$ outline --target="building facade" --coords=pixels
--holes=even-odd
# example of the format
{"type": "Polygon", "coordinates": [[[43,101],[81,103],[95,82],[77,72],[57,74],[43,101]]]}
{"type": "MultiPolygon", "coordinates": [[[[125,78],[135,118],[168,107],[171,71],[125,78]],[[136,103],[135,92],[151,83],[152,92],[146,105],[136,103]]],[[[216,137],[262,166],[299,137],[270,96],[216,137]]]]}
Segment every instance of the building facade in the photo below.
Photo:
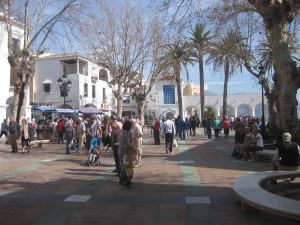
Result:
{"type": "MultiPolygon", "coordinates": [[[[14,88],[16,81],[16,73],[15,69],[11,68],[10,64],[8,62],[8,58],[9,54],[8,49],[8,34],[5,27],[6,26],[2,19],[3,14],[0,11],[0,59],[1,71],[0,94],[0,119],[1,123],[5,118],[11,117],[13,110],[14,92],[14,88]]],[[[18,23],[17,21],[13,21],[12,31],[13,45],[13,51],[19,51],[22,47],[23,43],[22,40],[24,32],[23,33],[23,28],[22,24],[18,23]]],[[[31,108],[29,104],[29,99],[26,104],[25,113],[26,113],[26,117],[30,117],[31,113],[31,108]]]]}
{"type": "Polygon", "coordinates": [[[114,100],[112,93],[113,89],[107,85],[110,78],[109,72],[95,63],[83,57],[76,53],[64,54],[54,54],[50,52],[41,56],[36,63],[36,67],[35,76],[32,82],[30,93],[31,99],[29,100],[37,105],[44,105],[56,108],[62,108],[77,109],[88,106],[94,107],[102,110],[105,114],[110,115],[115,108],[114,100]],[[59,88],[58,79],[65,74],[68,81],[69,79],[72,83],[70,90],[65,92],[59,88]]]}
{"type": "MultiPolygon", "coordinates": [[[[153,87],[152,91],[148,97],[147,102],[147,113],[161,117],[166,116],[176,117],[179,115],[177,91],[177,84],[173,81],[158,81],[153,87]]],[[[262,113],[262,95],[259,93],[242,93],[238,94],[228,94],[227,101],[227,114],[236,116],[243,115],[248,115],[256,117],[261,117],[262,113]]],[[[183,117],[188,117],[198,114],[201,118],[200,111],[200,103],[199,86],[192,83],[184,84],[182,81],[183,93],[183,117]],[[195,94],[193,90],[197,90],[195,94]]],[[[210,108],[216,116],[221,116],[223,108],[223,95],[219,94],[205,94],[205,109],[210,108]]],[[[265,118],[268,118],[268,108],[266,103],[264,107],[265,113],[265,118]]],[[[265,104],[267,101],[265,97],[265,104]]]]}

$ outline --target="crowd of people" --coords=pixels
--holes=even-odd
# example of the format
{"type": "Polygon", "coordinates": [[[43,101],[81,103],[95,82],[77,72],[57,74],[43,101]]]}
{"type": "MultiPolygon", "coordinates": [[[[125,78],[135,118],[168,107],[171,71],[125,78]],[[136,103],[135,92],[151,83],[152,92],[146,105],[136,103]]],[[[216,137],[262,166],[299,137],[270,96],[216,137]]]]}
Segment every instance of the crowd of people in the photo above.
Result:
{"type": "MultiPolygon", "coordinates": [[[[87,166],[99,160],[103,151],[112,151],[115,163],[115,167],[114,171],[119,178],[119,183],[131,189],[131,187],[134,170],[132,169],[141,167],[143,136],[143,127],[139,124],[139,120],[135,118],[127,119],[114,116],[105,116],[101,119],[96,116],[91,116],[84,118],[68,119],[63,117],[47,122],[51,133],[51,139],[54,143],[61,144],[65,144],[65,148],[66,154],[70,154],[71,148],[79,155],[88,154],[87,166]]],[[[202,125],[209,140],[213,129],[215,138],[219,140],[219,135],[222,129],[224,133],[226,139],[230,130],[234,130],[235,134],[234,150],[231,157],[246,161],[255,161],[255,152],[263,150],[264,144],[263,136],[259,132],[259,119],[248,117],[235,117],[231,116],[223,119],[217,117],[213,118],[209,117],[202,119],[202,125]]],[[[150,118],[148,125],[148,130],[156,145],[160,145],[162,137],[165,141],[165,148],[166,154],[173,154],[173,149],[175,137],[181,140],[187,140],[191,136],[196,136],[196,132],[197,122],[196,117],[184,118],[180,116],[174,119],[167,116],[162,118],[154,117],[150,118]]],[[[5,119],[1,125],[1,133],[0,137],[10,135],[11,153],[18,153],[18,140],[21,139],[22,150],[21,154],[30,153],[30,142],[36,138],[40,138],[38,132],[43,129],[34,119],[30,120],[23,119],[19,125],[12,116],[9,122],[5,119]]],[[[291,141],[291,136],[288,132],[283,134],[283,143],[277,146],[276,153],[272,164],[274,170],[299,170],[300,163],[299,148],[298,144],[291,141]]]]}

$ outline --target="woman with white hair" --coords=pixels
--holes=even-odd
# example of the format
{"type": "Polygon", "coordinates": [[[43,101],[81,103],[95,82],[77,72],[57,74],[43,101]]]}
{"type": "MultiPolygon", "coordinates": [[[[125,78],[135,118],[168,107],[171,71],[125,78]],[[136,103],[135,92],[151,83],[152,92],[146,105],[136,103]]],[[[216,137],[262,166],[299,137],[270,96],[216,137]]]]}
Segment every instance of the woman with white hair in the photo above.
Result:
{"type": "Polygon", "coordinates": [[[283,141],[282,143],[277,146],[275,154],[273,158],[272,164],[273,166],[273,170],[294,171],[300,169],[300,163],[299,148],[298,144],[291,141],[291,134],[289,133],[284,133],[282,137],[283,141]]]}

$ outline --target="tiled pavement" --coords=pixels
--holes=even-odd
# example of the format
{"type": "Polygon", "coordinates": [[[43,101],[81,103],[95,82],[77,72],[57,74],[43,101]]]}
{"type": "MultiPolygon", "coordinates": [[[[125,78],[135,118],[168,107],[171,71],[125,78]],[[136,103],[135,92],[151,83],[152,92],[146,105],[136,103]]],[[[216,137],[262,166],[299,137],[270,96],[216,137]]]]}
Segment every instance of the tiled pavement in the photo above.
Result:
{"type": "MultiPolygon", "coordinates": [[[[133,189],[128,189],[118,184],[118,180],[112,172],[114,165],[111,152],[104,152],[102,160],[103,165],[99,167],[94,166],[90,167],[85,166],[86,156],[81,156],[74,154],[68,155],[64,154],[64,146],[50,144],[41,149],[34,148],[29,154],[11,154],[9,145],[0,144],[0,225],[24,225],[28,224],[41,225],[68,225],[87,224],[120,225],[126,224],[135,225],[222,225],[269,225],[293,225],[297,223],[258,210],[242,212],[239,207],[232,189],[233,180],[248,173],[272,169],[268,162],[246,162],[234,160],[230,157],[233,147],[233,138],[225,139],[221,136],[219,140],[208,140],[198,129],[197,136],[185,141],[179,141],[179,146],[173,155],[165,154],[164,144],[154,145],[146,130],[141,169],[136,167],[133,182],[133,189]]],[[[2,137],[1,143],[5,142],[2,137]]]]}

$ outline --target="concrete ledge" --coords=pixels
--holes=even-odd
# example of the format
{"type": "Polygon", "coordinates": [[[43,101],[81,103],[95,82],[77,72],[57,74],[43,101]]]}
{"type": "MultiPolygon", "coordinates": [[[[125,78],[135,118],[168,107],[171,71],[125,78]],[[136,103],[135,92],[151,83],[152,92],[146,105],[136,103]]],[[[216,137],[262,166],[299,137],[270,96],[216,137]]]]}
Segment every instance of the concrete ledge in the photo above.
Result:
{"type": "Polygon", "coordinates": [[[245,210],[248,206],[264,211],[281,216],[282,217],[298,221],[300,221],[300,201],[295,200],[283,197],[269,192],[262,188],[262,187],[266,182],[279,179],[300,177],[300,172],[296,171],[266,171],[247,175],[235,180],[233,184],[233,190],[237,195],[242,204],[242,210],[245,210]]]}
{"type": "Polygon", "coordinates": [[[261,151],[256,151],[255,154],[255,158],[256,156],[255,160],[258,161],[264,161],[264,160],[268,161],[272,160],[275,153],[275,150],[264,149],[261,151]]]}

